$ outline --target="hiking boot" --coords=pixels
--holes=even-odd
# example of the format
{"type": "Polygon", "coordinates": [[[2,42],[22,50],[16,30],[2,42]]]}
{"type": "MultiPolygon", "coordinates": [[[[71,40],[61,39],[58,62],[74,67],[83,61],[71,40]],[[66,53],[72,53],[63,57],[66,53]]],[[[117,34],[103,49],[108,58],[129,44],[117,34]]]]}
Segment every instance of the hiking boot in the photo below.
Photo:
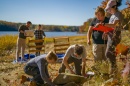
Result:
{"type": "Polygon", "coordinates": [[[22,84],[26,82],[27,81],[32,81],[33,79],[25,76],[23,75],[22,74],[20,83],[22,84]]]}
{"type": "Polygon", "coordinates": [[[39,86],[44,86],[44,82],[42,81],[36,81],[36,85],[39,86]]]}
{"type": "Polygon", "coordinates": [[[27,77],[23,75],[22,74],[20,83],[22,84],[26,82],[27,81],[27,77]]]}
{"type": "Polygon", "coordinates": [[[26,63],[27,61],[27,59],[23,58],[22,58],[20,62],[22,63],[26,63]]]}
{"type": "Polygon", "coordinates": [[[28,86],[38,86],[35,81],[31,81],[28,86]]]}
{"type": "Polygon", "coordinates": [[[36,83],[36,86],[44,86],[44,84],[38,83],[36,83]]]}

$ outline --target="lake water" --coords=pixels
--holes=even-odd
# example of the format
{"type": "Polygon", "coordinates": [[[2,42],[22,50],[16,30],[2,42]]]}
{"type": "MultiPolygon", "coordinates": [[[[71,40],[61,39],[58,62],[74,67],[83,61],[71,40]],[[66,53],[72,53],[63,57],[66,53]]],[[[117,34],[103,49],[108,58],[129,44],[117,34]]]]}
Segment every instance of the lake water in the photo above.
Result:
{"type": "MultiPolygon", "coordinates": [[[[79,34],[76,32],[45,32],[47,38],[48,37],[52,37],[65,36],[73,36],[82,35],[86,35],[84,34],[79,34]]],[[[5,35],[18,35],[18,32],[16,31],[0,31],[0,36],[5,35]]]]}

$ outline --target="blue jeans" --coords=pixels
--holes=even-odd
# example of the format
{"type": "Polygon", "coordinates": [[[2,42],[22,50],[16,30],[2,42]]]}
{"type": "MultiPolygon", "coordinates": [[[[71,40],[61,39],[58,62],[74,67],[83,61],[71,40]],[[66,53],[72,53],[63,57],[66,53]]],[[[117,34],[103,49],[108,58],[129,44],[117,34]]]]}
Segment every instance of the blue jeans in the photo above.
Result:
{"type": "Polygon", "coordinates": [[[24,72],[29,75],[34,77],[32,79],[33,81],[37,81],[35,82],[37,83],[43,84],[44,83],[43,79],[42,79],[40,74],[39,69],[38,67],[34,67],[26,65],[24,68],[24,72]]]}

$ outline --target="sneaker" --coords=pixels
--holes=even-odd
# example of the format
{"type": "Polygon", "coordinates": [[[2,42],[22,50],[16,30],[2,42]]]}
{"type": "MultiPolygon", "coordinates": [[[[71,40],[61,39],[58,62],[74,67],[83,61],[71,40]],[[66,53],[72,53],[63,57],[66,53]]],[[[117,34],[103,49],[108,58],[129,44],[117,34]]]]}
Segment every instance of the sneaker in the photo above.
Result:
{"type": "Polygon", "coordinates": [[[11,63],[15,64],[20,62],[22,60],[17,59],[15,60],[11,63]]]}
{"type": "Polygon", "coordinates": [[[27,62],[27,59],[22,58],[20,62],[23,63],[27,62]]]}

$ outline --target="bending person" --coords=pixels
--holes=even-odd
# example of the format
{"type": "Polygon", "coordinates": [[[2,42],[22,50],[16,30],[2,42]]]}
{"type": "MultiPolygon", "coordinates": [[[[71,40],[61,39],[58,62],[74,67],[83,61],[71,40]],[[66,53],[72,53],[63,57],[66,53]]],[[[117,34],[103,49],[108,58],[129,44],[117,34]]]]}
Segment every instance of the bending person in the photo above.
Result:
{"type": "Polygon", "coordinates": [[[50,63],[52,64],[55,63],[57,61],[57,57],[55,53],[51,52],[49,52],[45,57],[41,56],[38,56],[38,59],[37,57],[32,59],[28,62],[27,63],[24,68],[24,72],[29,75],[33,77],[32,79],[28,78],[27,77],[28,82],[30,80],[34,82],[39,86],[42,86],[40,85],[44,84],[44,80],[46,82],[51,86],[55,86],[54,82],[53,84],[52,82],[49,75],[47,67],[49,62],[50,63]]]}
{"type": "Polygon", "coordinates": [[[59,73],[65,72],[66,67],[72,74],[73,74],[86,76],[85,72],[86,60],[86,50],[84,46],[76,44],[77,45],[72,45],[68,48],[66,52],[63,60],[61,66],[59,70],[59,73]],[[74,63],[75,67],[75,71],[72,71],[74,70],[70,68],[72,67],[69,66],[70,63],[74,63]]]}

